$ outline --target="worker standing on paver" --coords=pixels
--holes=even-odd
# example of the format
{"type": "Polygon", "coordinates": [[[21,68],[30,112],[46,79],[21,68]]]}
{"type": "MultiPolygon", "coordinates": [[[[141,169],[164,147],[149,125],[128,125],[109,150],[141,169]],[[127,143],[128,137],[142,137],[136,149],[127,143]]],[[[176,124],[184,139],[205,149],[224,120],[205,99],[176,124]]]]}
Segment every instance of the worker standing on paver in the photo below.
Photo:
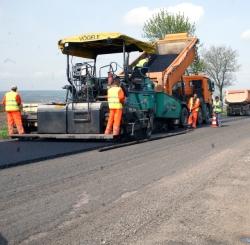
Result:
{"type": "Polygon", "coordinates": [[[24,131],[22,123],[21,114],[22,103],[20,95],[17,92],[17,86],[12,86],[11,89],[11,91],[7,92],[4,97],[2,103],[5,107],[5,110],[7,114],[7,118],[8,132],[9,135],[14,134],[14,125],[16,125],[16,127],[19,135],[20,134],[24,134],[24,131]]]}
{"type": "Polygon", "coordinates": [[[217,126],[221,127],[221,119],[222,107],[222,103],[217,95],[215,98],[215,101],[213,103],[213,111],[216,116],[217,126]]]}
{"type": "Polygon", "coordinates": [[[145,76],[148,71],[148,63],[149,65],[150,56],[148,55],[146,55],[143,59],[139,60],[137,64],[135,65],[134,70],[140,69],[141,74],[145,76]]]}
{"type": "Polygon", "coordinates": [[[193,97],[190,97],[188,104],[189,113],[191,114],[189,114],[188,123],[189,127],[196,128],[197,123],[198,115],[200,104],[200,99],[198,98],[196,93],[194,93],[193,97]]]}
{"type": "Polygon", "coordinates": [[[125,96],[123,90],[120,85],[120,81],[118,77],[115,77],[112,82],[111,86],[108,90],[108,98],[109,112],[109,116],[107,126],[105,132],[105,134],[109,134],[113,133],[114,137],[120,134],[120,128],[122,117],[123,104],[125,99],[125,96]]]}
{"type": "Polygon", "coordinates": [[[107,87],[110,88],[114,78],[114,74],[110,71],[108,73],[108,82],[107,87]]]}
{"type": "Polygon", "coordinates": [[[144,58],[138,61],[138,64],[137,62],[136,67],[140,67],[141,68],[146,66],[149,60],[149,58],[147,57],[144,58]]]}

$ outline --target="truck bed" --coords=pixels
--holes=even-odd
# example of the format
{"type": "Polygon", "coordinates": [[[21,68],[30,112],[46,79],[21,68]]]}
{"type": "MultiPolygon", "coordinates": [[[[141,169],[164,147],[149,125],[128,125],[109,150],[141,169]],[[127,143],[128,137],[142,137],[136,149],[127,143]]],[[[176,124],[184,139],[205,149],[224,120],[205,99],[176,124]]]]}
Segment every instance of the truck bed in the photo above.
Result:
{"type": "Polygon", "coordinates": [[[250,103],[250,90],[228,90],[226,93],[226,98],[225,96],[226,103],[230,104],[241,103],[250,103]]]}
{"type": "Polygon", "coordinates": [[[148,72],[160,72],[164,71],[167,67],[169,67],[171,63],[175,60],[178,55],[179,54],[167,54],[165,55],[152,55],[151,61],[150,61],[148,66],[149,68],[148,72]]]}

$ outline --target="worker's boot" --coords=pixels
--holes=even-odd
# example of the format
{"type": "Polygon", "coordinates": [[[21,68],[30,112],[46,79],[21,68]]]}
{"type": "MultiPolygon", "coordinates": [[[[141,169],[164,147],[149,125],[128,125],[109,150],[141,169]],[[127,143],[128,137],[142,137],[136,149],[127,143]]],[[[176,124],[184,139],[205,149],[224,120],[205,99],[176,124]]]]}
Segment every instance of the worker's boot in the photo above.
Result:
{"type": "Polygon", "coordinates": [[[113,134],[114,136],[118,136],[120,133],[120,127],[114,126],[113,127],[113,134]]]}
{"type": "Polygon", "coordinates": [[[107,135],[112,134],[112,130],[110,128],[106,128],[105,133],[103,134],[107,135]]]}

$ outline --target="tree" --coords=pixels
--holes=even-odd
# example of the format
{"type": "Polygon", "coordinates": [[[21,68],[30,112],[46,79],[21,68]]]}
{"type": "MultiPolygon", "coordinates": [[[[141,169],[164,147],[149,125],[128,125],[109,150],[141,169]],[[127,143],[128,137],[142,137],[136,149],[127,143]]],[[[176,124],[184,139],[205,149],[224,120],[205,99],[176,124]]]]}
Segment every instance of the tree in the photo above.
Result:
{"type": "Polygon", "coordinates": [[[205,72],[205,64],[203,60],[202,58],[201,60],[200,53],[197,51],[200,50],[202,48],[202,44],[198,44],[200,45],[196,45],[196,56],[193,62],[189,67],[188,69],[188,73],[197,74],[203,72],[205,72]]]}
{"type": "Polygon", "coordinates": [[[185,15],[180,13],[176,14],[170,14],[167,10],[161,9],[158,14],[153,15],[153,17],[146,21],[143,27],[144,36],[150,40],[150,41],[154,41],[156,39],[163,39],[167,33],[168,34],[186,32],[191,35],[194,34],[196,28],[194,23],[191,23],[188,18],[184,16],[185,15]]]}
{"type": "Polygon", "coordinates": [[[219,91],[220,100],[222,101],[223,99],[223,89],[228,86],[232,85],[234,82],[234,72],[238,71],[240,66],[238,65],[237,61],[238,55],[237,51],[229,47],[222,46],[214,47],[216,46],[211,46],[207,51],[205,48],[202,54],[202,58],[205,65],[205,71],[214,82],[219,91]]]}
{"type": "Polygon", "coordinates": [[[201,59],[200,58],[198,54],[197,54],[195,59],[188,69],[188,72],[194,74],[198,74],[202,72],[205,72],[205,64],[203,60],[201,59]]]}
{"type": "MultiPolygon", "coordinates": [[[[162,39],[164,38],[166,34],[181,33],[185,32],[189,34],[190,35],[194,35],[196,28],[195,24],[190,22],[188,18],[188,17],[183,16],[185,15],[180,13],[176,14],[171,14],[165,10],[160,10],[159,12],[150,19],[146,21],[143,28],[144,33],[145,34],[143,35],[151,41],[153,41],[157,39],[162,39]]],[[[188,72],[192,73],[196,73],[203,72],[204,70],[204,65],[202,61],[199,57],[198,52],[194,61],[190,67],[188,68],[188,72]]],[[[198,46],[197,49],[199,48],[198,46]]]]}

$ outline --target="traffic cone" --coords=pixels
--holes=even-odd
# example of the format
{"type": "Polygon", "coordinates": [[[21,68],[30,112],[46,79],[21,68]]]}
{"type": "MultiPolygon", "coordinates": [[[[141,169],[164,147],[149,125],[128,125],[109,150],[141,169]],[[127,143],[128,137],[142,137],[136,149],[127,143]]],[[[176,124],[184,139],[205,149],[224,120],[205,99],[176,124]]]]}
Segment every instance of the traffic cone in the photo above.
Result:
{"type": "Polygon", "coordinates": [[[211,127],[215,128],[218,127],[217,124],[217,119],[215,114],[213,114],[211,125],[211,127]]]}

